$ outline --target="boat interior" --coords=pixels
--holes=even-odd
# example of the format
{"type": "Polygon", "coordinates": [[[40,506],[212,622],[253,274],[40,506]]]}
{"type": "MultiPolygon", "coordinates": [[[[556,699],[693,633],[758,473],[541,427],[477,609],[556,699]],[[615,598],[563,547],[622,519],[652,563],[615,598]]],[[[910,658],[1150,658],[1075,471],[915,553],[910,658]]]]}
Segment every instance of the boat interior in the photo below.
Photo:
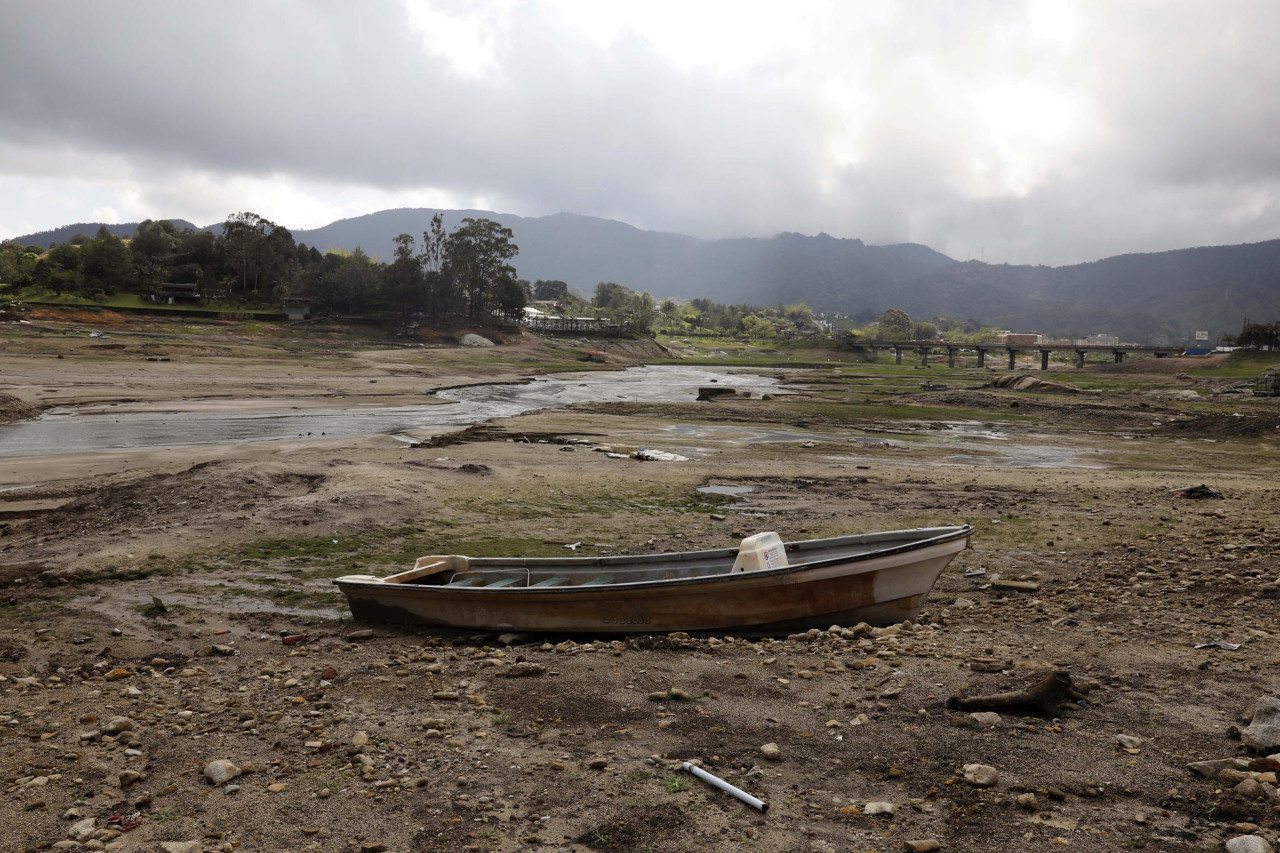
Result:
{"type": "Polygon", "coordinates": [[[704,577],[838,561],[858,560],[893,550],[919,547],[933,540],[951,539],[972,530],[967,525],[894,531],[783,543],[775,532],[760,533],[744,539],[738,548],[658,554],[599,557],[527,558],[472,558],[461,555],[438,555],[419,558],[413,569],[376,580],[385,583],[437,586],[473,590],[547,590],[571,587],[600,587],[621,584],[704,577]]]}

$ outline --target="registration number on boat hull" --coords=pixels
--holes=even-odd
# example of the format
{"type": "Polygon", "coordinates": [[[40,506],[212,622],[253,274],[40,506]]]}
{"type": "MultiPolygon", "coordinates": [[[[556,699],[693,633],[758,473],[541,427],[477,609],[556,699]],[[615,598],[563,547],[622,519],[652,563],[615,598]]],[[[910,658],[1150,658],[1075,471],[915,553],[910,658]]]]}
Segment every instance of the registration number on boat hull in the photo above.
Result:
{"type": "Polygon", "coordinates": [[[624,602],[599,606],[599,617],[602,624],[607,625],[647,625],[651,623],[651,617],[647,605],[641,603],[624,602]]]}

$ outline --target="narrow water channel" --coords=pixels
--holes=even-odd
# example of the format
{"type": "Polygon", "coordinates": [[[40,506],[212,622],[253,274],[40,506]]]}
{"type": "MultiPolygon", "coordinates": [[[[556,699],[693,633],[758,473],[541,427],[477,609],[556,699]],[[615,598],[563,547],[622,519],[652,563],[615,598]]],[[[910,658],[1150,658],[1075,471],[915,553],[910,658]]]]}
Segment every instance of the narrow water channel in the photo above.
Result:
{"type": "Polygon", "coordinates": [[[776,387],[776,378],[754,374],[732,374],[675,366],[647,366],[618,371],[601,371],[574,377],[540,378],[527,383],[467,386],[441,392],[438,396],[455,403],[390,407],[358,407],[267,413],[236,413],[112,412],[111,407],[50,412],[34,421],[0,426],[0,456],[32,456],[74,452],[98,452],[198,445],[231,444],[294,440],[300,438],[345,437],[457,428],[540,409],[557,408],[584,402],[678,402],[695,400],[699,385],[719,384],[760,393],[776,387]]]}

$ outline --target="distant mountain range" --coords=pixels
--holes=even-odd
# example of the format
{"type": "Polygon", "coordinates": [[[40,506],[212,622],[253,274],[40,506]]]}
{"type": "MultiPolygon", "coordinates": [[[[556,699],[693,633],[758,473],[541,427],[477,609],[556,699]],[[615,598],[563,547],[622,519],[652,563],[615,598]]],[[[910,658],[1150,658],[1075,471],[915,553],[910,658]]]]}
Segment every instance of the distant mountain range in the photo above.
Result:
{"type": "MultiPolygon", "coordinates": [[[[708,298],[718,302],[768,304],[805,302],[818,311],[838,312],[866,322],[890,307],[905,309],[915,320],[941,315],[1016,330],[1075,336],[1104,332],[1140,342],[1190,340],[1195,330],[1209,331],[1212,338],[1238,331],[1245,317],[1258,322],[1280,320],[1280,241],[1116,256],[1095,262],[1059,267],[959,262],[920,244],[870,246],[859,240],[785,233],[767,238],[703,240],[683,235],[641,230],[621,222],[571,214],[529,218],[476,210],[394,209],[338,221],[317,229],[293,231],[296,240],[323,250],[360,248],[387,261],[392,255],[394,236],[406,232],[420,239],[435,212],[443,213],[446,228],[455,228],[464,217],[486,217],[511,228],[520,251],[514,262],[522,279],[560,279],[589,297],[598,281],[613,281],[661,297],[708,298]]],[[[93,236],[99,223],[83,223],[16,238],[25,245],[64,242],[79,232],[93,236]]],[[[137,223],[106,226],[114,235],[131,236],[137,223]]],[[[196,227],[182,220],[170,220],[180,227],[196,227]]],[[[221,222],[206,228],[220,233],[221,222]]]]}

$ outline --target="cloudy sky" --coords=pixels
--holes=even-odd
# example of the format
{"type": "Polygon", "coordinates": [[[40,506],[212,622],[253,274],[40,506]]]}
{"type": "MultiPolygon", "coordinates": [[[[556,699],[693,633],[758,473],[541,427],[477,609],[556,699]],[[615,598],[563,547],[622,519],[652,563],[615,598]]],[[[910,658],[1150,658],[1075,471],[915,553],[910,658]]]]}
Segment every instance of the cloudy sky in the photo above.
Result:
{"type": "Polygon", "coordinates": [[[1280,2],[1205,0],[778,2],[695,0],[497,2],[416,0],[352,3],[341,0],[43,2],[0,0],[0,239],[73,222],[179,217],[204,225],[248,209],[295,229],[391,207],[469,207],[533,216],[569,211],[708,238],[820,231],[875,243],[920,241],[963,261],[1063,264],[1119,253],[1280,238],[1280,2]]]}

